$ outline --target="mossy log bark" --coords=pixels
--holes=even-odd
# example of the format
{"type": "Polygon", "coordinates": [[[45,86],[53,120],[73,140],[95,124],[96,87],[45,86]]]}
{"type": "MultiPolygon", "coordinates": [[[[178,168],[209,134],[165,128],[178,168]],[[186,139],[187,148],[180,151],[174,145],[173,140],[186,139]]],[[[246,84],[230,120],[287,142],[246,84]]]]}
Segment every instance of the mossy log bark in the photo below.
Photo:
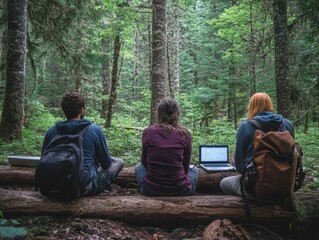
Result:
{"type": "MultiPolygon", "coordinates": [[[[136,224],[167,224],[167,222],[180,224],[185,223],[209,223],[216,219],[228,218],[235,221],[246,221],[242,198],[235,196],[217,195],[212,195],[184,197],[153,197],[131,196],[112,196],[103,194],[95,197],[85,198],[81,198],[76,202],[66,204],[62,202],[53,201],[41,196],[39,192],[8,190],[0,189],[0,210],[7,215],[26,215],[30,214],[35,215],[45,214],[52,215],[71,215],[87,217],[97,217],[118,219],[136,224]]],[[[292,219],[302,222],[315,222],[319,220],[319,191],[308,191],[298,190],[290,201],[286,201],[280,204],[260,205],[262,204],[251,204],[252,212],[252,221],[263,220],[274,222],[277,218],[280,221],[284,219],[288,221],[292,219]]],[[[34,168],[0,166],[0,185],[5,185],[34,184],[34,168]]],[[[201,169],[198,182],[198,192],[202,191],[207,192],[218,189],[220,180],[225,176],[234,175],[236,172],[218,173],[212,173],[208,174],[201,169]]],[[[125,187],[131,184],[136,187],[134,168],[124,168],[116,180],[116,184],[125,187]]]]}
{"type": "MultiPolygon", "coordinates": [[[[5,165],[1,165],[0,168],[0,185],[15,185],[34,184],[34,177],[35,169],[28,167],[13,167],[5,165]]],[[[197,192],[206,192],[208,193],[219,190],[219,184],[221,179],[227,176],[230,176],[238,174],[237,172],[228,172],[206,173],[204,170],[200,169],[198,182],[197,187],[197,192]]],[[[122,170],[116,179],[115,184],[124,187],[136,187],[136,181],[134,169],[133,167],[127,167],[122,170]]]]}
{"type": "MultiPolygon", "coordinates": [[[[207,224],[216,219],[222,219],[226,218],[235,221],[247,221],[242,199],[236,196],[218,195],[193,196],[183,197],[154,197],[132,196],[120,196],[100,195],[93,197],[83,197],[76,201],[69,203],[58,201],[50,200],[42,196],[39,192],[8,190],[0,188],[0,208],[5,217],[24,215],[52,215],[103,218],[109,218],[135,224],[151,224],[155,225],[166,224],[183,224],[187,223],[196,224],[207,224]]],[[[270,221],[292,219],[294,213],[290,210],[285,210],[282,206],[275,204],[262,205],[258,204],[251,204],[252,217],[255,221],[267,219],[270,221]]]]}

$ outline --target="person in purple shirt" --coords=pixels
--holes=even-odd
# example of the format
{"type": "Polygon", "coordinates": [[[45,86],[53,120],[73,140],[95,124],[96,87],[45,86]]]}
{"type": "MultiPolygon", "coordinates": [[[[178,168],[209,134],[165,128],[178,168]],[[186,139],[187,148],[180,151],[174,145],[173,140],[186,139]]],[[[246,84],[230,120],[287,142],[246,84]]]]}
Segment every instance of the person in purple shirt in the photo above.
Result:
{"type": "Polygon", "coordinates": [[[97,125],[93,124],[88,120],[84,119],[85,111],[85,101],[83,96],[75,92],[69,92],[71,93],[66,93],[61,102],[61,107],[67,119],[66,121],[56,123],[56,124],[47,130],[43,143],[42,152],[54,137],[57,133],[64,134],[76,134],[85,127],[88,126],[83,136],[84,167],[86,175],[85,181],[81,187],[81,195],[87,196],[91,195],[95,195],[106,189],[115,179],[123,167],[125,162],[122,159],[113,157],[109,153],[105,137],[101,128],[97,125]]]}
{"type": "Polygon", "coordinates": [[[157,108],[157,116],[156,123],[145,129],[142,135],[142,153],[141,162],[135,167],[135,171],[137,180],[139,193],[148,196],[180,196],[193,195],[196,189],[199,171],[197,167],[190,167],[192,148],[192,136],[188,129],[180,125],[180,110],[178,102],[169,98],[164,98],[159,104],[157,108]]]}

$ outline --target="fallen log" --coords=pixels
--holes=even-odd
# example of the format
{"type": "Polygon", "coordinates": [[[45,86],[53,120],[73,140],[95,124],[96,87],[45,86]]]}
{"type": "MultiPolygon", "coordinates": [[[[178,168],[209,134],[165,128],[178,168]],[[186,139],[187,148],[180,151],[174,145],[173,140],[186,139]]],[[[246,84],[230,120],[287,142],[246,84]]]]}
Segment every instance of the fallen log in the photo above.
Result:
{"type": "MultiPolygon", "coordinates": [[[[24,184],[28,185],[34,184],[34,178],[35,168],[25,167],[21,167],[5,165],[0,165],[0,185],[24,185],[24,184]]],[[[208,173],[201,169],[200,169],[197,187],[197,192],[211,192],[219,190],[219,184],[222,178],[238,174],[237,172],[233,171],[228,172],[224,172],[208,173]]],[[[134,169],[134,167],[126,167],[121,171],[116,180],[115,183],[116,184],[123,187],[127,187],[136,186],[136,179],[134,169]]]]}
{"type": "MultiPolygon", "coordinates": [[[[54,200],[50,200],[44,197],[38,192],[10,190],[0,189],[0,209],[6,217],[26,215],[51,215],[70,216],[94,218],[108,218],[123,221],[137,225],[142,224],[165,225],[178,224],[207,224],[216,219],[222,219],[226,218],[235,221],[246,221],[246,219],[243,201],[240,197],[227,195],[179,197],[155,197],[133,196],[118,196],[100,195],[93,197],[83,197],[76,201],[69,203],[54,200]]],[[[279,205],[275,204],[260,205],[262,204],[251,204],[251,208],[252,216],[254,221],[263,220],[291,220],[293,216],[293,212],[285,209],[279,205]]]]}

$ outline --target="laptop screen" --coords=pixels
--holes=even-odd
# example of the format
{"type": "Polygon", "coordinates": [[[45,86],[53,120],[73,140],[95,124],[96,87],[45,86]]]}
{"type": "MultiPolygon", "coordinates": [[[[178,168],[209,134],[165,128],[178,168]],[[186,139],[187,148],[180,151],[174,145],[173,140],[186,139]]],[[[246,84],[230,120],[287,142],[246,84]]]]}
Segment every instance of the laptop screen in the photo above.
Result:
{"type": "Polygon", "coordinates": [[[226,145],[203,145],[199,146],[199,157],[200,163],[227,163],[228,161],[228,146],[226,145]]]}

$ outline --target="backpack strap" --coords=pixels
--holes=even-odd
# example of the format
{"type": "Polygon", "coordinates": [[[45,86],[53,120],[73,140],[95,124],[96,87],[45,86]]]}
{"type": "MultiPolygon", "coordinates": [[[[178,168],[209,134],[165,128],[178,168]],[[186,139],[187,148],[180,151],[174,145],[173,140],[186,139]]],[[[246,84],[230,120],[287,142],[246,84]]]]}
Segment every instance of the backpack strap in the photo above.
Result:
{"type": "MultiPolygon", "coordinates": [[[[39,188],[38,181],[38,168],[36,165],[35,172],[35,191],[38,191],[38,186],[39,188]]],[[[38,166],[38,163],[37,164],[38,166]]]]}
{"type": "Polygon", "coordinates": [[[262,126],[260,122],[253,118],[251,119],[246,120],[258,129],[262,130],[262,126]]]}
{"type": "Polygon", "coordinates": [[[296,141],[295,146],[295,151],[294,149],[297,159],[297,167],[296,180],[295,184],[294,191],[296,191],[301,188],[302,185],[304,181],[305,177],[305,173],[303,172],[302,159],[303,154],[302,149],[298,143],[296,141]]]}
{"type": "Polygon", "coordinates": [[[246,163],[240,179],[240,188],[242,196],[244,202],[244,206],[245,210],[246,218],[249,219],[251,218],[251,214],[250,203],[249,199],[248,199],[244,190],[244,186],[245,178],[247,170],[247,165],[246,163]]]}
{"type": "MultiPolygon", "coordinates": [[[[263,127],[261,123],[257,120],[253,118],[251,119],[246,120],[253,125],[254,127],[255,125],[255,128],[263,131],[266,132],[270,131],[272,129],[267,129],[263,127]]],[[[282,121],[277,130],[278,131],[283,131],[284,129],[285,124],[285,120],[283,118],[282,121]]]]}
{"type": "Polygon", "coordinates": [[[92,123],[89,124],[80,130],[77,134],[78,135],[83,137],[83,136],[87,129],[91,124],[92,123]]]}

